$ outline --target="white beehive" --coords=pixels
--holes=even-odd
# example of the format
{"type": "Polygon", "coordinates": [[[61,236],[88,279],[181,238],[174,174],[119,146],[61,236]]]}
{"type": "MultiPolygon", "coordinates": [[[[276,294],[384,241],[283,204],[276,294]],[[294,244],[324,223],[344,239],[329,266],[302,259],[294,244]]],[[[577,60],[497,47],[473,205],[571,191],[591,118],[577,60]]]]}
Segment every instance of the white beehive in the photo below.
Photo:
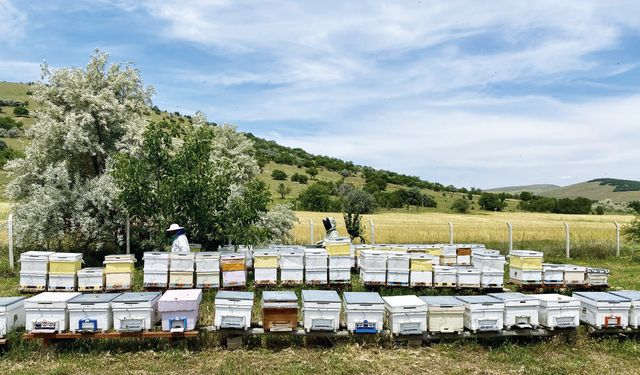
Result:
{"type": "Polygon", "coordinates": [[[161,292],[144,292],[140,293],[124,293],[112,300],[113,322],[114,330],[126,332],[138,332],[152,329],[158,322],[159,318],[157,308],[159,300],[161,296],[161,292]]]}
{"type": "Polygon", "coordinates": [[[304,269],[304,249],[295,247],[286,247],[279,250],[280,253],[279,264],[280,269],[304,269]]]}
{"type": "Polygon", "coordinates": [[[497,270],[504,271],[504,266],[506,262],[504,256],[500,254],[497,250],[477,249],[472,249],[472,265],[476,268],[483,270],[497,270]]]}
{"type": "Polygon", "coordinates": [[[433,285],[437,287],[456,287],[457,283],[457,271],[456,267],[452,266],[434,266],[433,277],[433,285]]]}
{"type": "Polygon", "coordinates": [[[564,265],[560,264],[555,264],[543,263],[543,283],[547,285],[562,285],[564,282],[564,265]]]}
{"type": "Polygon", "coordinates": [[[571,297],[553,293],[551,294],[541,294],[531,295],[540,301],[538,309],[538,318],[541,325],[552,330],[556,328],[569,328],[578,327],[580,320],[581,303],[578,299],[571,297]]]}
{"type": "Polygon", "coordinates": [[[462,332],[464,329],[464,304],[459,300],[452,296],[424,296],[419,298],[426,303],[428,308],[427,325],[429,332],[435,333],[439,332],[441,333],[462,332]]]}
{"type": "Polygon", "coordinates": [[[169,270],[172,272],[193,272],[195,268],[195,253],[170,253],[170,263],[169,270]]]}
{"type": "Polygon", "coordinates": [[[81,293],[73,292],[44,292],[25,300],[24,305],[26,320],[26,330],[35,333],[62,333],[69,329],[69,324],[67,302],[81,293]]]}
{"type": "Polygon", "coordinates": [[[409,278],[411,287],[427,287],[433,285],[433,271],[421,271],[411,270],[409,278]]]}
{"type": "Polygon", "coordinates": [[[542,269],[537,270],[535,269],[525,269],[509,266],[509,274],[510,278],[517,283],[534,285],[538,284],[542,284],[542,269]]]}
{"type": "Polygon", "coordinates": [[[200,303],[202,299],[202,289],[188,289],[186,290],[167,290],[158,301],[158,312],[161,314],[162,330],[170,332],[182,332],[194,330],[197,324],[200,303]]]}
{"type": "Polygon", "coordinates": [[[339,327],[341,306],[341,301],[337,292],[325,290],[302,290],[303,314],[304,327],[305,331],[337,331],[339,327]]]}
{"type": "Polygon", "coordinates": [[[504,326],[506,329],[517,328],[537,328],[539,324],[538,319],[538,312],[539,300],[535,297],[519,293],[505,292],[507,293],[491,293],[489,295],[503,301],[505,305],[504,316],[504,326]]]}
{"type": "Polygon", "coordinates": [[[25,292],[37,292],[46,290],[47,286],[48,276],[48,272],[37,272],[21,271],[20,274],[19,286],[19,290],[25,292]]]}
{"type": "Polygon", "coordinates": [[[586,284],[593,286],[608,286],[608,277],[610,272],[608,269],[600,268],[593,268],[587,267],[586,269],[585,278],[586,284]]]}
{"type": "Polygon", "coordinates": [[[410,259],[411,255],[408,253],[394,251],[387,254],[387,270],[386,283],[390,286],[409,286],[410,266],[410,259]]]}
{"type": "Polygon", "coordinates": [[[387,268],[387,252],[375,250],[362,250],[358,259],[358,264],[360,268],[364,268],[370,271],[381,270],[386,272],[387,268]]]}
{"type": "Polygon", "coordinates": [[[585,279],[586,267],[573,265],[564,265],[564,280],[567,285],[585,285],[585,279]]]}
{"type": "Polygon", "coordinates": [[[194,271],[170,271],[169,276],[169,288],[174,289],[189,289],[193,288],[194,284],[194,271]]]}
{"type": "Polygon", "coordinates": [[[200,273],[205,272],[220,272],[220,252],[200,252],[195,254],[195,268],[196,272],[200,273]]]}
{"type": "Polygon", "coordinates": [[[462,288],[480,288],[481,284],[481,271],[473,267],[467,266],[458,266],[456,272],[456,281],[457,287],[462,288]]]}
{"type": "Polygon", "coordinates": [[[360,278],[364,285],[386,285],[386,274],[387,274],[386,270],[370,269],[365,268],[360,266],[360,278]]]}
{"type": "Polygon", "coordinates": [[[628,325],[637,330],[640,326],[640,291],[626,290],[628,291],[619,291],[609,292],[609,293],[626,299],[630,301],[631,305],[629,310],[628,325]]]}
{"type": "Polygon", "coordinates": [[[504,284],[504,270],[490,269],[483,269],[481,272],[481,288],[503,288],[504,284]]]}
{"type": "Polygon", "coordinates": [[[387,326],[394,335],[411,335],[424,333],[427,329],[427,304],[415,295],[407,295],[403,296],[391,296],[383,297],[385,304],[385,310],[387,326]]]}
{"type": "Polygon", "coordinates": [[[111,330],[113,326],[112,301],[120,295],[120,293],[107,293],[105,294],[82,294],[68,301],[67,306],[69,313],[69,330],[72,332],[102,332],[111,330]]]}
{"type": "Polygon", "coordinates": [[[104,268],[98,267],[90,267],[82,269],[77,272],[78,290],[79,292],[83,292],[104,291],[105,281],[104,268]]]}
{"type": "Polygon", "coordinates": [[[603,292],[574,292],[573,297],[581,301],[581,309],[580,320],[598,329],[605,328],[626,328],[628,325],[629,312],[631,307],[631,301],[625,298],[616,295],[603,292]]]}
{"type": "Polygon", "coordinates": [[[169,271],[164,271],[146,270],[145,268],[143,275],[143,286],[146,288],[167,288],[169,285],[169,271]]]}
{"type": "Polygon", "coordinates": [[[351,282],[351,275],[352,257],[339,255],[334,256],[330,254],[328,258],[329,266],[329,283],[334,284],[343,284],[351,282]]]}
{"type": "Polygon", "coordinates": [[[143,257],[144,264],[143,268],[146,274],[147,271],[154,272],[161,272],[168,273],[170,265],[170,253],[166,252],[144,252],[143,257]]]}
{"type": "Polygon", "coordinates": [[[19,260],[21,265],[20,272],[31,273],[42,273],[46,274],[49,270],[49,256],[55,253],[54,252],[44,251],[28,251],[21,254],[19,260]]]}
{"type": "Polygon", "coordinates": [[[196,272],[195,279],[195,284],[196,288],[201,289],[211,289],[220,287],[220,271],[216,272],[196,272]]]}
{"type": "Polygon", "coordinates": [[[465,328],[473,332],[482,331],[500,331],[503,327],[505,305],[501,300],[487,295],[478,295],[474,296],[459,296],[455,297],[463,302],[465,306],[464,321],[465,328]]]}
{"type": "Polygon", "coordinates": [[[56,291],[60,291],[71,292],[76,291],[77,287],[77,274],[52,274],[50,273],[48,277],[48,283],[47,290],[52,292],[56,291]]]}
{"type": "Polygon", "coordinates": [[[24,305],[25,297],[0,297],[0,338],[4,338],[7,333],[19,328],[25,327],[25,312],[24,305]]]}
{"type": "Polygon", "coordinates": [[[384,322],[384,301],[377,292],[345,292],[343,296],[343,307],[348,331],[356,333],[378,333],[382,331],[384,322]]]}
{"type": "Polygon", "coordinates": [[[328,269],[328,255],[325,249],[317,248],[312,248],[308,249],[305,249],[305,269],[328,269]]]}
{"type": "Polygon", "coordinates": [[[251,316],[254,296],[254,292],[221,291],[216,294],[215,301],[215,307],[214,326],[218,329],[241,329],[246,330],[251,327],[251,316]]]}

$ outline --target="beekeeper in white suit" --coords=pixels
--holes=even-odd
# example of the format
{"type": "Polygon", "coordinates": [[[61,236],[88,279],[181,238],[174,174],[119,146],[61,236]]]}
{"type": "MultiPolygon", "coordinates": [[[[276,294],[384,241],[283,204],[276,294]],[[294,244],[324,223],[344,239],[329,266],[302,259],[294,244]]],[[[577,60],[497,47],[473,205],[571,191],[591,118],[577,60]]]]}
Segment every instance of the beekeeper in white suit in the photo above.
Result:
{"type": "Polygon", "coordinates": [[[171,237],[172,242],[171,251],[173,253],[190,253],[190,248],[188,240],[186,236],[184,228],[174,223],[166,230],[167,234],[171,237]]]}

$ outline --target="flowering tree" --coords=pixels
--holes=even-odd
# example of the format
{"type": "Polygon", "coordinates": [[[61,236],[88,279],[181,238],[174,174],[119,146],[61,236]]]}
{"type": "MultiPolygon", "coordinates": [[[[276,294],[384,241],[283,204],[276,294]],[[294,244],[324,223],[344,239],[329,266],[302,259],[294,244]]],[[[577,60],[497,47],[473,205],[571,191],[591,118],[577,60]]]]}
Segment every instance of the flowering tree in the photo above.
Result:
{"type": "Polygon", "coordinates": [[[32,140],[25,153],[25,157],[8,163],[12,181],[7,185],[7,195],[14,202],[15,230],[17,245],[25,247],[33,246],[60,249],[76,249],[83,250],[117,243],[121,238],[119,231],[123,226],[123,212],[117,206],[118,189],[109,172],[111,155],[116,152],[128,154],[139,148],[140,135],[144,128],[144,113],[148,108],[153,89],[144,86],[137,70],[128,65],[108,64],[108,54],[96,50],[85,69],[71,67],[51,72],[45,64],[42,69],[44,81],[34,84],[33,97],[36,104],[35,123],[28,133],[32,140]]]}

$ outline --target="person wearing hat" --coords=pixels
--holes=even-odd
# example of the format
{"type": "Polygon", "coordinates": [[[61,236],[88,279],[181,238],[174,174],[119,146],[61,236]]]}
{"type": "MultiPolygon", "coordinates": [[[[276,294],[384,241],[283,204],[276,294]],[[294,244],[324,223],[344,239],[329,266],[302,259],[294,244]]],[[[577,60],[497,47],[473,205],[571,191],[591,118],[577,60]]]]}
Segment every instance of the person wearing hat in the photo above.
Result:
{"type": "Polygon", "coordinates": [[[169,236],[171,236],[172,243],[171,250],[172,253],[190,253],[190,248],[188,240],[186,236],[184,228],[175,223],[170,225],[170,226],[166,231],[169,236]]]}

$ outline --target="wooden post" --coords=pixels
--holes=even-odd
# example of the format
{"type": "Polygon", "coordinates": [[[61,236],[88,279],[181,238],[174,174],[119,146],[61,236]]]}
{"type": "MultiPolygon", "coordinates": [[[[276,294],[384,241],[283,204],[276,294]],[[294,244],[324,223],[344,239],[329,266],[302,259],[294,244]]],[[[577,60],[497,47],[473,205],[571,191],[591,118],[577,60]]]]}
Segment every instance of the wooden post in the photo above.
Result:
{"type": "Polygon", "coordinates": [[[314,225],[312,220],[310,219],[309,218],[310,232],[310,244],[314,244],[314,225]]]}
{"type": "Polygon", "coordinates": [[[564,223],[565,229],[565,254],[567,259],[571,258],[570,257],[570,230],[569,226],[566,222],[564,223]]]}
{"type": "Polygon", "coordinates": [[[453,225],[450,221],[449,224],[449,244],[453,245],[454,243],[454,232],[453,225]]]}
{"type": "Polygon", "coordinates": [[[370,218],[369,222],[370,226],[371,238],[371,244],[375,244],[375,229],[373,221],[370,218]]]}
{"type": "Polygon", "coordinates": [[[507,221],[508,231],[508,250],[510,253],[513,249],[513,241],[512,224],[508,222],[507,221]]]}
{"type": "Polygon", "coordinates": [[[8,217],[7,225],[8,229],[8,245],[9,265],[10,269],[14,269],[14,263],[13,242],[13,215],[10,213],[8,217]]]}
{"type": "Polygon", "coordinates": [[[130,220],[128,212],[126,215],[126,254],[130,254],[130,220]]]}
{"type": "Polygon", "coordinates": [[[620,238],[620,227],[619,223],[615,222],[614,223],[614,224],[616,228],[616,257],[620,257],[620,249],[621,245],[620,238]]]}

